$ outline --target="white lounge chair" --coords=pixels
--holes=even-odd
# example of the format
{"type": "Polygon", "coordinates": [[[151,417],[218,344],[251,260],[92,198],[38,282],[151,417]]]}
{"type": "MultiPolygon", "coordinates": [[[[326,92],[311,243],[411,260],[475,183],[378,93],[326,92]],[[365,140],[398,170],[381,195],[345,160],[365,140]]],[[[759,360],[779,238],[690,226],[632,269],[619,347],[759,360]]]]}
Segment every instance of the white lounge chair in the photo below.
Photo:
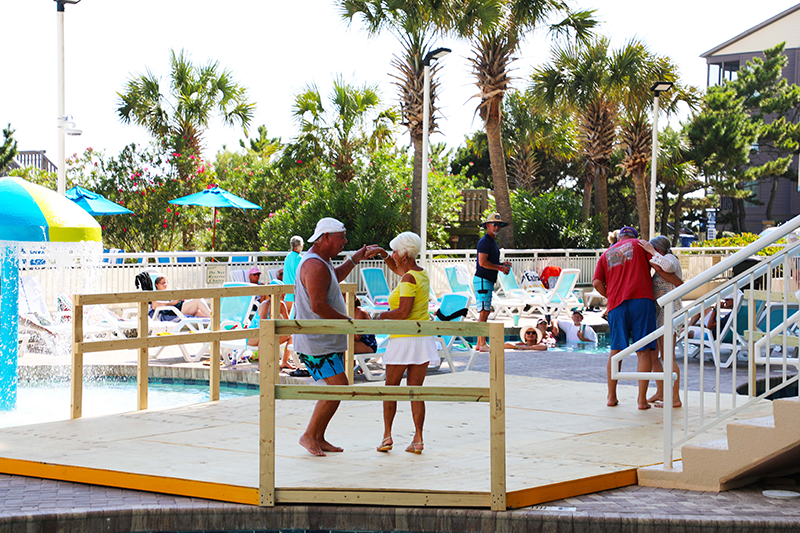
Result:
{"type": "Polygon", "coordinates": [[[581,303],[573,293],[573,291],[580,275],[580,269],[563,269],[558,279],[554,288],[541,293],[534,293],[524,302],[538,310],[543,314],[550,314],[556,318],[562,311],[566,312],[572,308],[581,306],[581,303]]]}
{"type": "MultiPolygon", "coordinates": [[[[451,373],[455,373],[456,369],[452,357],[455,355],[463,355],[470,356],[465,371],[471,370],[478,353],[462,336],[437,336],[436,338],[440,357],[447,362],[451,373]]],[[[436,321],[455,315],[461,310],[468,309],[468,298],[463,294],[458,294],[451,293],[442,295],[441,305],[434,319],[436,321]]],[[[450,321],[462,321],[463,315],[451,318],[450,321]]]]}

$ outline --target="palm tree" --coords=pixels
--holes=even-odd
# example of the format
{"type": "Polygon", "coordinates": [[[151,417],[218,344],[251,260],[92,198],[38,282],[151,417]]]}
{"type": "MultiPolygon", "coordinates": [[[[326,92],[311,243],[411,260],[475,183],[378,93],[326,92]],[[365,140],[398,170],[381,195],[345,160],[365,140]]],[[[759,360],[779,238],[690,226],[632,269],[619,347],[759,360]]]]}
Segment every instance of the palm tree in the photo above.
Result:
{"type": "Polygon", "coordinates": [[[575,125],[568,113],[539,105],[524,93],[515,90],[508,93],[503,103],[503,138],[506,145],[507,157],[516,188],[534,191],[541,186],[539,176],[545,158],[552,158],[559,161],[569,160],[576,155],[577,142],[575,125]]]}
{"type": "Polygon", "coordinates": [[[480,101],[477,111],[484,123],[488,141],[495,197],[498,210],[504,220],[512,223],[512,227],[498,235],[498,243],[501,247],[514,248],[513,227],[508,182],[501,131],[503,98],[512,80],[508,71],[524,35],[544,25],[546,20],[559,15],[566,15],[565,19],[549,26],[551,32],[558,35],[573,31],[580,41],[588,39],[596,22],[592,17],[593,11],[570,12],[565,2],[558,0],[474,0],[464,3],[454,23],[457,33],[472,40],[473,55],[470,59],[478,88],[480,101]]]}
{"type": "Polygon", "coordinates": [[[684,199],[687,194],[703,187],[703,182],[697,179],[697,168],[691,157],[688,139],[684,132],[676,131],[668,127],[659,134],[659,153],[657,170],[663,184],[660,234],[667,235],[668,229],[667,225],[671,207],[674,215],[674,233],[672,237],[673,245],[677,245],[682,217],[684,199]],[[675,202],[670,207],[669,194],[677,195],[675,202]]]}
{"type": "Polygon", "coordinates": [[[118,94],[118,114],[123,122],[136,124],[145,127],[154,138],[178,152],[188,152],[198,154],[202,151],[202,138],[216,112],[226,125],[240,125],[246,133],[256,105],[249,101],[245,89],[234,81],[230,71],[221,69],[218,62],[212,61],[203,66],[193,65],[184,49],[177,53],[171,49],[170,54],[171,71],[168,90],[164,90],[158,77],[148,70],[146,75],[135,75],[129,79],[123,91],[118,94]]]}
{"type": "MultiPolygon", "coordinates": [[[[422,167],[424,65],[423,59],[441,30],[448,26],[447,18],[449,11],[447,0],[341,0],[342,17],[350,23],[359,17],[370,35],[376,35],[384,31],[392,32],[400,41],[402,52],[392,58],[392,66],[397,70],[392,76],[398,89],[402,114],[401,124],[407,128],[414,150],[412,185],[411,230],[420,234],[422,167]]],[[[435,104],[439,86],[437,79],[438,64],[432,64],[431,69],[429,132],[437,131],[437,108],[435,104]]]]}
{"type": "Polygon", "coordinates": [[[630,41],[620,52],[616,59],[623,64],[638,65],[625,80],[622,102],[624,113],[620,134],[620,143],[623,148],[623,160],[619,166],[627,176],[631,177],[634,184],[641,235],[650,235],[649,195],[655,191],[649,191],[646,172],[651,162],[652,150],[652,133],[651,120],[653,98],[649,89],[654,81],[665,81],[677,83],[670,95],[661,95],[664,105],[659,107],[668,115],[677,111],[678,102],[687,102],[692,109],[697,103],[696,89],[691,87],[685,88],[678,84],[678,68],[668,58],[655,55],[641,42],[630,41]]]}
{"type": "MultiPolygon", "coordinates": [[[[637,165],[648,164],[651,139],[647,133],[649,124],[646,113],[651,102],[649,86],[662,75],[675,79],[676,75],[668,67],[668,62],[653,55],[638,40],[631,40],[620,49],[612,52],[608,37],[600,37],[585,45],[553,48],[551,62],[535,70],[531,77],[530,90],[534,97],[546,104],[570,109],[578,115],[581,151],[586,163],[587,171],[584,193],[584,217],[589,218],[591,190],[595,188],[595,208],[601,219],[604,233],[608,231],[608,211],[607,182],[612,173],[611,158],[622,114],[625,119],[623,142],[627,152],[622,168],[635,174],[634,182],[639,200],[639,187],[644,185],[637,165]]],[[[673,109],[676,101],[668,101],[665,110],[673,109]]],[[[648,213],[645,205],[645,211],[639,211],[641,222],[643,213],[648,213]]]]}
{"type": "Polygon", "coordinates": [[[351,180],[356,175],[355,160],[362,151],[372,152],[393,142],[393,127],[397,120],[396,114],[392,109],[380,110],[381,100],[376,87],[367,84],[357,87],[344,81],[340,75],[334,81],[333,91],[329,99],[330,107],[325,106],[318,88],[313,84],[306,87],[296,98],[293,112],[302,132],[288,149],[292,159],[312,159],[324,156],[332,161],[337,179],[343,183],[351,180]]]}

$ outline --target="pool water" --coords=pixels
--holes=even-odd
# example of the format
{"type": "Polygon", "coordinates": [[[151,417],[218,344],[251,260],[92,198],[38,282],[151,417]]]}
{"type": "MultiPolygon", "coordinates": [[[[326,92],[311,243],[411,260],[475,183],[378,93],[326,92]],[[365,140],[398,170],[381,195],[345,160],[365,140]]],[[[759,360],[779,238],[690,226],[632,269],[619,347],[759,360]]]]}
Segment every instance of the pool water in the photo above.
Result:
{"type": "MultiPolygon", "coordinates": [[[[21,382],[18,389],[17,408],[12,411],[0,411],[0,428],[65,420],[69,420],[70,410],[70,382],[60,380],[52,382],[21,382]]],[[[84,383],[83,396],[83,416],[88,417],[136,411],[136,380],[100,379],[84,383]]],[[[153,409],[170,408],[205,402],[209,399],[209,384],[179,384],[150,379],[148,387],[148,408],[153,409]]],[[[222,383],[220,387],[220,399],[226,399],[257,395],[259,389],[235,384],[226,384],[222,383]]]]}

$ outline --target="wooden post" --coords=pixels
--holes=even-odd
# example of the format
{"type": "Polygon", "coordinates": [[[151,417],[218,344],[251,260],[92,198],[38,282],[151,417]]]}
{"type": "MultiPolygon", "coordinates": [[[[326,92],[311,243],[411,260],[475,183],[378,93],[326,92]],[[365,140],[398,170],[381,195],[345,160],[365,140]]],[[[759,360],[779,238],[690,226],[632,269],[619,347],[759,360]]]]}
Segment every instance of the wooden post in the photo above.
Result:
{"type": "MultiPolygon", "coordinates": [[[[210,401],[218,401],[220,392],[219,388],[220,374],[219,364],[220,358],[220,340],[212,340],[210,350],[210,361],[211,375],[215,375],[214,379],[209,379],[210,393],[210,401]],[[214,371],[216,368],[216,374],[214,371]]],[[[220,323],[221,301],[221,297],[213,297],[211,311],[212,313],[210,327],[212,331],[216,332],[220,331],[220,323]]]]}
{"type": "Polygon", "coordinates": [[[492,321],[489,325],[490,360],[490,466],[492,505],[492,511],[506,511],[506,476],[505,409],[504,356],[504,327],[502,323],[492,321]]]}
{"type": "Polygon", "coordinates": [[[73,307],[73,317],[72,321],[73,329],[73,342],[71,384],[71,419],[76,419],[82,417],[83,361],[82,345],[83,339],[83,305],[75,304],[73,307]]]}
{"type": "MultiPolygon", "coordinates": [[[[281,299],[281,295],[277,293],[273,293],[270,297],[270,317],[272,321],[284,318],[280,316],[281,306],[280,307],[281,299]]],[[[266,351],[262,352],[267,356],[272,355],[273,359],[276,359],[279,363],[274,365],[275,383],[279,383],[280,367],[279,361],[282,354],[279,353],[279,345],[273,350],[265,346],[266,351]]],[[[262,354],[261,345],[261,341],[259,341],[259,354],[262,354]]],[[[273,332],[274,330],[274,323],[273,325],[273,332]]],[[[273,339],[274,342],[277,339],[273,339]]]]}
{"type": "Polygon", "coordinates": [[[259,335],[259,348],[262,355],[259,359],[259,427],[260,431],[259,452],[259,506],[275,506],[275,387],[276,381],[273,365],[279,366],[272,354],[278,353],[279,349],[278,339],[275,334],[275,322],[271,320],[264,320],[260,322],[259,335]]]}
{"type": "MultiPolygon", "coordinates": [[[[143,410],[148,408],[149,351],[148,347],[142,347],[138,349],[137,376],[137,410],[143,410]]],[[[148,310],[148,302],[143,301],[138,303],[138,333],[137,337],[141,339],[149,337],[148,310]]]]}
{"type": "MultiPolygon", "coordinates": [[[[354,356],[355,344],[354,334],[351,333],[347,335],[347,350],[345,354],[345,374],[350,385],[354,384],[354,356]]],[[[346,301],[347,315],[353,318],[355,310],[355,293],[349,291],[345,293],[346,301]]]]}

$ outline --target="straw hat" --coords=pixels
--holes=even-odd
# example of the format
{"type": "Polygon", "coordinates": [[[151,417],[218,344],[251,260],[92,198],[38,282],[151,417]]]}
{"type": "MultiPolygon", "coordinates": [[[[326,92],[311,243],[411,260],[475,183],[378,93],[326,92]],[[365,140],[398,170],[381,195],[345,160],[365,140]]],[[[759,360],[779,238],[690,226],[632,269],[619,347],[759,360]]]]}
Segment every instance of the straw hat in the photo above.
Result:
{"type": "Polygon", "coordinates": [[[541,343],[541,333],[534,325],[530,325],[524,327],[520,329],[520,339],[522,343],[526,343],[526,337],[525,339],[526,332],[531,330],[535,332],[536,340],[536,344],[541,343]]]}
{"type": "Polygon", "coordinates": [[[492,223],[499,224],[499,227],[502,228],[508,226],[510,223],[503,221],[501,215],[498,213],[493,213],[486,218],[486,220],[481,223],[479,226],[485,228],[487,224],[492,223]]]}

